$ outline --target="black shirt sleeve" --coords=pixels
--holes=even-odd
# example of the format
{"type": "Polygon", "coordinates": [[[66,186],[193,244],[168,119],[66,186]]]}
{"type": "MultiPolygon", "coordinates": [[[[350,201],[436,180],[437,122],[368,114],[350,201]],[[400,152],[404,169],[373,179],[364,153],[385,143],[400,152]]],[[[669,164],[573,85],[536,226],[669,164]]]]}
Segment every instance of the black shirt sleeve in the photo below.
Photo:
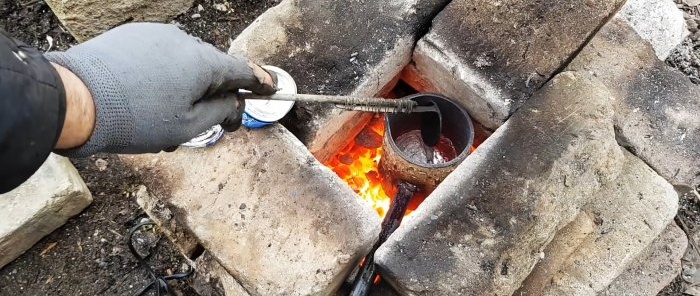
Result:
{"type": "Polygon", "coordinates": [[[64,87],[59,75],[49,61],[44,58],[41,52],[13,39],[5,32],[0,29],[0,194],[11,190],[27,180],[43,163],[55,146],[63,126],[66,109],[66,101],[64,87]]]}

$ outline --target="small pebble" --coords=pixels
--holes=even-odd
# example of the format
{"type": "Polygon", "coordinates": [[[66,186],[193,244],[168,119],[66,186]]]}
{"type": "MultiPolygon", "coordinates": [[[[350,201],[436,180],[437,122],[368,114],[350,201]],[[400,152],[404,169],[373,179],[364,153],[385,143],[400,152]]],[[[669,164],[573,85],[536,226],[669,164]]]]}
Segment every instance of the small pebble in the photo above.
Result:
{"type": "Polygon", "coordinates": [[[194,14],[190,17],[193,19],[197,19],[201,17],[201,14],[197,13],[195,14],[194,14]]]}
{"type": "Polygon", "coordinates": [[[224,4],[214,4],[214,8],[219,11],[226,12],[228,11],[228,7],[224,4]]]}
{"type": "Polygon", "coordinates": [[[202,12],[204,9],[204,7],[200,4],[198,4],[197,8],[198,12],[202,12]]]}

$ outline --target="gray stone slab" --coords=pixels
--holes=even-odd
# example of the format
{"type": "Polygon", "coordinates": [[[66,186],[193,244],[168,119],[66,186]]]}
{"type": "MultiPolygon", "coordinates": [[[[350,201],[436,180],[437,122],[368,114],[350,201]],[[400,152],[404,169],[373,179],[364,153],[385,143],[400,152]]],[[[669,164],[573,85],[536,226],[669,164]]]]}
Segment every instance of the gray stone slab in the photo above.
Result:
{"type": "Polygon", "coordinates": [[[566,259],[539,295],[546,296],[573,295],[596,295],[602,292],[632,264],[638,256],[644,257],[644,251],[673,221],[678,209],[678,196],[672,185],[656,173],[641,160],[626,152],[625,163],[622,172],[616,180],[603,186],[589,205],[583,210],[595,219],[596,231],[584,239],[574,252],[566,259]]]}
{"type": "Polygon", "coordinates": [[[92,196],[79,174],[67,158],[52,154],[39,169],[36,173],[20,186],[7,193],[0,195],[0,268],[9,263],[30,248],[43,237],[49,234],[64,224],[70,218],[78,214],[92,202],[92,196]]]}
{"type": "Polygon", "coordinates": [[[616,17],[624,20],[645,40],[651,44],[660,60],[665,60],[675,48],[683,42],[684,38],[689,35],[683,13],[672,0],[628,0],[616,17]]]}
{"type": "Polygon", "coordinates": [[[656,295],[677,277],[681,270],[681,260],[688,244],[688,240],[685,234],[675,223],[671,223],[657,239],[646,249],[642,255],[637,257],[618,278],[617,277],[609,287],[597,295],[606,296],[651,296],[656,295]]]}
{"type": "Polygon", "coordinates": [[[471,0],[454,0],[436,17],[428,34],[421,39],[414,54],[417,69],[436,87],[436,91],[460,101],[480,123],[491,129],[497,128],[539,88],[563,67],[580,48],[620,7],[625,1],[621,0],[561,1],[536,1],[514,0],[509,1],[471,0]]]}
{"type": "Polygon", "coordinates": [[[595,230],[595,226],[594,217],[589,216],[588,213],[581,211],[574,220],[565,227],[558,231],[553,239],[547,246],[545,250],[541,253],[540,260],[518,290],[512,295],[523,296],[539,296],[551,280],[554,275],[566,264],[566,259],[570,257],[584,241],[585,238],[592,234],[595,230]]]}
{"type": "MultiPolygon", "coordinates": [[[[409,62],[418,35],[428,27],[433,16],[439,12],[449,0],[362,1],[308,0],[291,1],[286,0],[264,13],[232,42],[229,52],[245,54],[259,63],[276,65],[288,71],[295,79],[300,93],[374,96],[380,94],[385,86],[391,83],[409,62]]],[[[283,122],[311,151],[320,160],[327,160],[335,150],[346,145],[353,135],[360,131],[356,122],[363,120],[361,114],[334,109],[330,106],[298,104],[283,122]]]]}
{"type": "Polygon", "coordinates": [[[195,275],[189,280],[188,284],[195,289],[199,296],[251,296],[227,270],[205,251],[195,262],[195,275]]]}
{"type": "Polygon", "coordinates": [[[265,129],[249,130],[243,129],[227,135],[214,146],[206,149],[180,149],[175,152],[150,155],[122,156],[123,160],[144,174],[145,184],[152,196],[160,198],[178,219],[191,231],[210,254],[252,295],[328,295],[335,291],[376,241],[380,228],[380,220],[374,211],[365,205],[357,195],[329,169],[319,163],[299,141],[281,125],[274,125],[265,129]]]}
{"type": "Polygon", "coordinates": [[[90,0],[47,0],[46,3],[50,6],[54,13],[66,28],[78,41],[83,42],[112,28],[130,21],[153,22],[169,22],[176,16],[185,12],[192,6],[194,0],[167,0],[163,1],[137,0],[98,1],[90,0]]]}
{"type": "Polygon", "coordinates": [[[376,254],[376,261],[381,268],[383,277],[404,295],[511,295],[531,271],[557,230],[567,225],[602,186],[615,180],[622,168],[624,154],[615,141],[612,123],[611,95],[601,83],[585,73],[566,72],[555,77],[534,96],[450,175],[437,188],[412,215],[408,217],[376,254]]]}
{"type": "Polygon", "coordinates": [[[697,188],[700,184],[700,116],[700,87],[692,83],[687,76],[667,66],[657,59],[653,48],[625,23],[619,20],[613,20],[600,31],[569,66],[568,69],[588,72],[598,77],[611,91],[616,98],[614,102],[616,134],[619,142],[647,163],[657,172],[674,185],[688,189],[697,188]]]}

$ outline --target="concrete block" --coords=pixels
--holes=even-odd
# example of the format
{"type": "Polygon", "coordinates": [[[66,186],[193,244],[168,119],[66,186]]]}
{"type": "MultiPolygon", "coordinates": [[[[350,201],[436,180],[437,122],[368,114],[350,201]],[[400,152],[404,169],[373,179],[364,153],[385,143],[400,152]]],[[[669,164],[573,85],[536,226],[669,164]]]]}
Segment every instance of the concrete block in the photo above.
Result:
{"type": "Polygon", "coordinates": [[[452,173],[437,188],[379,249],[375,260],[381,269],[381,275],[404,295],[510,295],[515,292],[541,257],[541,253],[554,236],[555,232],[569,224],[600,188],[615,180],[622,168],[624,155],[615,140],[612,122],[611,95],[601,83],[585,73],[566,72],[555,77],[536,94],[452,173]]]}
{"type": "Polygon", "coordinates": [[[652,296],[657,294],[676,278],[681,271],[681,260],[688,244],[688,240],[685,234],[675,223],[671,223],[664,231],[641,255],[634,259],[634,262],[599,295],[604,296],[652,296]]]}
{"type": "Polygon", "coordinates": [[[672,0],[628,0],[616,17],[625,21],[636,31],[638,35],[651,44],[660,60],[665,60],[676,47],[682,43],[685,38],[689,35],[683,13],[672,0]]]}
{"type": "Polygon", "coordinates": [[[143,173],[146,185],[151,195],[160,199],[193,234],[209,253],[252,295],[328,295],[335,291],[376,241],[380,230],[380,221],[376,213],[364,205],[359,197],[329,169],[319,163],[299,141],[281,125],[276,125],[263,129],[251,130],[243,129],[227,135],[214,146],[206,149],[180,149],[175,152],[152,155],[121,156],[123,160],[143,173]]]}
{"type": "Polygon", "coordinates": [[[509,1],[471,0],[454,0],[435,18],[428,34],[419,41],[413,58],[419,71],[436,87],[436,91],[458,100],[466,107],[472,116],[487,128],[496,129],[538,89],[564,66],[596,31],[620,8],[625,0],[557,1],[535,1],[513,0],[509,1]]]}
{"type": "Polygon", "coordinates": [[[170,22],[174,17],[187,11],[193,5],[193,0],[173,0],[161,1],[139,0],[98,1],[90,0],[47,0],[46,3],[50,6],[54,13],[66,28],[78,41],[83,42],[121,24],[132,21],[143,22],[170,22]]]}
{"type": "MultiPolygon", "coordinates": [[[[296,80],[299,92],[310,93],[373,96],[380,94],[385,86],[391,83],[409,62],[418,35],[428,27],[430,21],[449,1],[445,0],[368,1],[300,0],[286,0],[264,13],[232,42],[229,53],[243,53],[259,63],[275,65],[287,70],[296,80]]],[[[321,162],[329,159],[338,147],[343,147],[360,131],[356,122],[364,120],[362,114],[335,109],[331,106],[298,104],[282,123],[294,133],[321,162]]]]}
{"type": "Polygon", "coordinates": [[[69,218],[78,214],[92,202],[92,196],[79,174],[67,158],[52,154],[45,162],[36,173],[20,186],[7,193],[0,195],[0,268],[9,263],[30,248],[43,237],[49,234],[64,224],[69,218]]]}
{"type": "Polygon", "coordinates": [[[595,223],[592,217],[582,211],[577,215],[576,219],[557,232],[553,239],[541,254],[539,262],[534,267],[532,272],[513,295],[522,296],[537,296],[541,295],[543,290],[549,283],[554,275],[562,268],[566,261],[577,249],[583,242],[585,238],[595,231],[595,223]]]}
{"type": "Polygon", "coordinates": [[[564,262],[561,268],[552,278],[539,295],[547,296],[564,295],[597,295],[603,291],[634,262],[635,258],[643,254],[644,250],[672,223],[678,209],[678,196],[672,185],[657,174],[641,160],[626,152],[623,171],[615,181],[607,184],[597,193],[591,203],[583,209],[596,221],[596,231],[585,239],[578,247],[564,262]]]}
{"type": "Polygon", "coordinates": [[[615,111],[615,128],[618,141],[629,150],[642,159],[664,178],[679,188],[694,189],[700,185],[700,118],[696,115],[700,113],[700,87],[692,83],[687,76],[669,67],[657,59],[654,49],[627,24],[620,20],[615,19],[605,26],[601,30],[571,63],[567,69],[587,72],[598,77],[615,96],[613,107],[615,111]]]}
{"type": "Polygon", "coordinates": [[[226,269],[220,264],[208,253],[204,252],[195,262],[195,276],[189,280],[189,285],[193,287],[198,294],[202,296],[249,296],[250,294],[238,282],[234,277],[230,275],[226,269]]]}

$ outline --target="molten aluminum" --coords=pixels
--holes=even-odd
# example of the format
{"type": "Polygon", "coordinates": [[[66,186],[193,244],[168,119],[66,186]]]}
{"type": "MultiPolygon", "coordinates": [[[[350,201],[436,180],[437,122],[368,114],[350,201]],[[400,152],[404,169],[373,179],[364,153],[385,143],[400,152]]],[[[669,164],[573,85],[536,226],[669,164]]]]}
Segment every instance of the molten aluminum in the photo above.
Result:
{"type": "Polygon", "coordinates": [[[420,130],[413,130],[415,131],[410,131],[398,137],[395,142],[398,148],[403,152],[405,156],[417,163],[434,164],[442,164],[450,161],[455,158],[456,158],[457,154],[455,147],[449,139],[441,135],[438,143],[435,147],[431,147],[425,144],[423,141],[420,130]]]}

